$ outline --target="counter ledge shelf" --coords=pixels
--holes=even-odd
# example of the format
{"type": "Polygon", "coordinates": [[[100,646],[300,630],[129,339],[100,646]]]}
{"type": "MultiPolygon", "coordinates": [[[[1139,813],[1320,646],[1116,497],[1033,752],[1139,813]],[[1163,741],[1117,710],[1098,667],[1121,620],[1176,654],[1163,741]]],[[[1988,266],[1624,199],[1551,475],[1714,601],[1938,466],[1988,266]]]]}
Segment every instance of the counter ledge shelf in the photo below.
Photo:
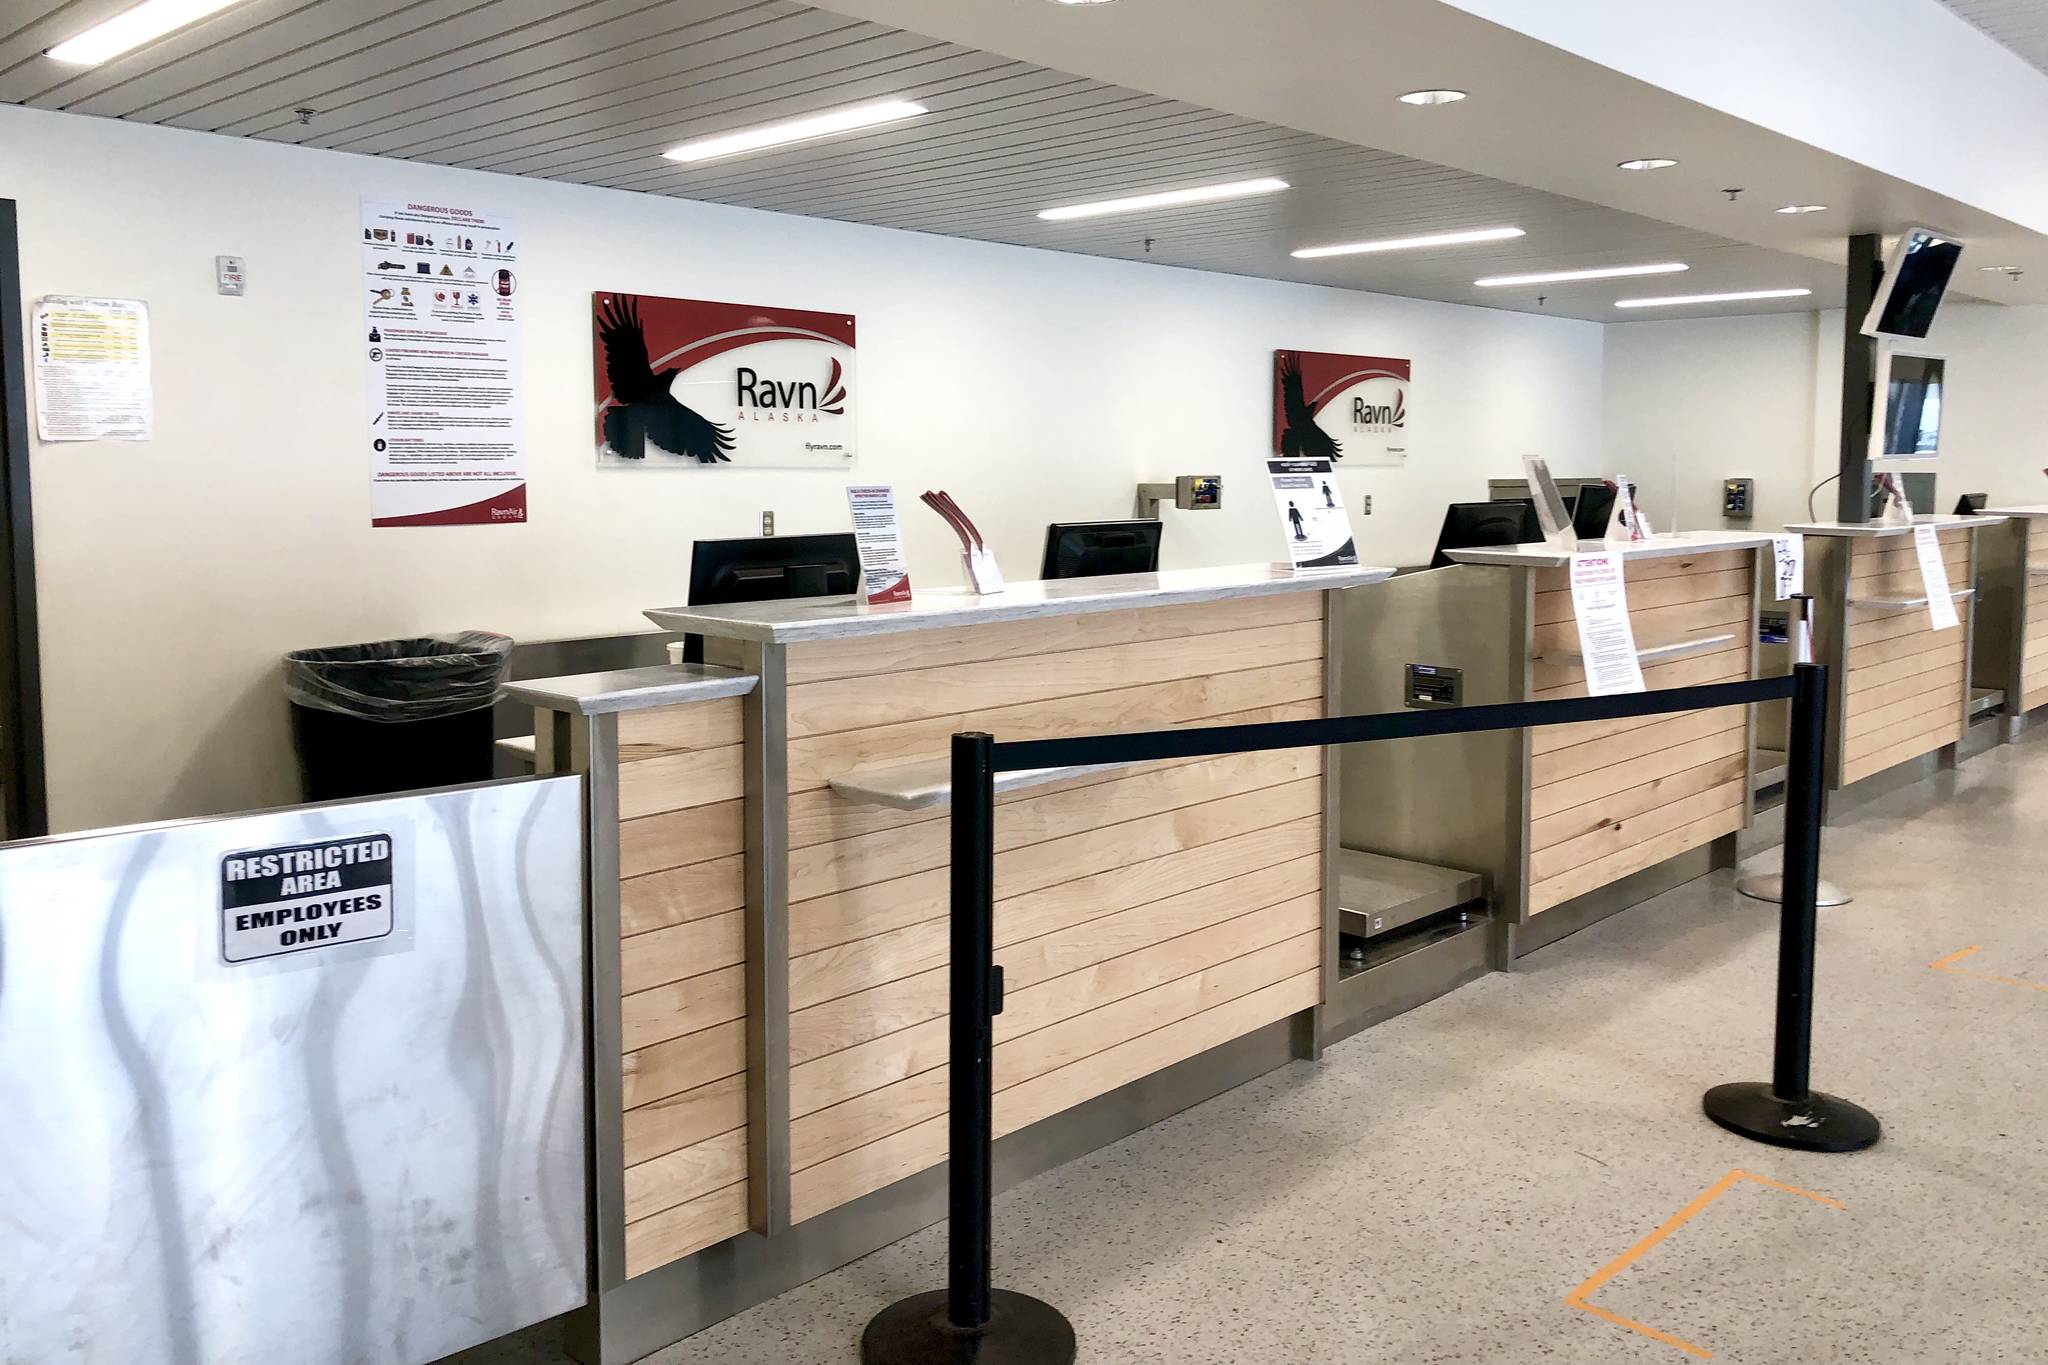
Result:
{"type": "Polygon", "coordinates": [[[1915,761],[1952,762],[1972,713],[1972,641],[1978,626],[1979,536],[2006,524],[2002,516],[1921,516],[1912,524],[1818,522],[1789,525],[1785,530],[1807,537],[1806,588],[1811,598],[1815,658],[1830,669],[1827,751],[1828,788],[1833,793],[1915,761]],[[1951,631],[1934,630],[1913,536],[1919,525],[1934,527],[1960,624],[1951,631]]]}
{"type": "MultiPolygon", "coordinates": [[[[652,621],[705,639],[703,668],[519,684],[517,694],[538,707],[539,770],[586,773],[591,855],[593,1056],[622,1059],[595,1071],[597,1304],[582,1327],[603,1361],[634,1359],[840,1260],[891,1242],[940,1216],[946,1136],[949,747],[954,732],[983,728],[1006,740],[1322,716],[1335,710],[1332,594],[1390,578],[1391,568],[1286,571],[1258,565],[1013,585],[1000,596],[925,590],[903,605],[872,608],[848,598],[650,609],[652,621]]],[[[1333,793],[1322,750],[1313,748],[1015,776],[998,797],[996,939],[1008,994],[995,1049],[999,1170],[1043,1170],[1316,1049],[1338,952],[1333,793]]]]}
{"type": "Polygon", "coordinates": [[[1972,651],[1974,688],[1981,694],[1987,689],[2002,693],[2005,714],[2001,729],[2003,739],[2014,738],[2031,712],[2048,704],[2048,505],[1986,508],[1986,515],[2009,518],[2004,524],[1979,531],[1979,590],[1976,633],[1972,651]]]}
{"type": "MultiPolygon", "coordinates": [[[[1484,874],[1497,919],[1491,952],[1494,967],[1734,858],[1735,835],[1751,820],[1756,725],[1749,708],[1356,746],[1342,754],[1340,836],[1343,847],[1484,874]]],[[[1477,706],[1584,696],[1585,685],[1564,551],[1539,543],[1449,552],[1456,564],[1395,579],[1374,592],[1345,599],[1344,711],[1377,711],[1415,704],[1411,666],[1456,673],[1457,705],[1477,706]]],[[[1631,619],[1646,682],[1653,689],[1736,681],[1759,677],[1758,613],[1772,587],[1768,534],[1702,532],[1669,534],[1639,545],[1610,547],[1623,554],[1631,619]]]]}

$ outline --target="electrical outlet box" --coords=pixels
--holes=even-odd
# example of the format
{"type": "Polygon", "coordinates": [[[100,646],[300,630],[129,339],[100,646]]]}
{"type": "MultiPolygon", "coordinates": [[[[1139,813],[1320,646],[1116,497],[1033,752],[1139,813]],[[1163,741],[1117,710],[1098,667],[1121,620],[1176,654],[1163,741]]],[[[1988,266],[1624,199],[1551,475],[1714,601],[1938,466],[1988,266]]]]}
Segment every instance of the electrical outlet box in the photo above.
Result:
{"type": "Polygon", "coordinates": [[[1370,493],[1363,496],[1362,505],[1362,514],[1368,516],[1372,514],[1373,510],[1373,497],[1370,493]]]}
{"type": "Polygon", "coordinates": [[[1754,514],[1754,480],[1749,478],[1730,478],[1723,481],[1723,516],[1728,519],[1743,520],[1751,519],[1754,514]]]}
{"type": "Polygon", "coordinates": [[[761,515],[761,536],[766,537],[771,537],[775,535],[775,513],[771,510],[764,510],[761,515]]]}

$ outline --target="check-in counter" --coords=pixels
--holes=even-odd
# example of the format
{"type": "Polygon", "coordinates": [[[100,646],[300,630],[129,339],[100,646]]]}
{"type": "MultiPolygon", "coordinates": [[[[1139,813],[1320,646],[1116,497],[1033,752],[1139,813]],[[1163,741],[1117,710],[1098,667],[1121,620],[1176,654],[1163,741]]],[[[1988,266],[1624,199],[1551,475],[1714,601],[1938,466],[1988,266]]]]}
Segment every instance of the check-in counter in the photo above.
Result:
{"type": "Polygon", "coordinates": [[[1915,542],[1915,525],[1831,522],[1790,525],[1786,529],[1807,539],[1806,589],[1811,598],[1815,659],[1829,667],[1831,692],[1828,712],[1827,769],[1829,790],[1837,791],[1932,754],[1950,762],[1968,724],[1972,706],[1971,659],[1977,608],[1978,535],[2003,524],[2003,518],[1988,516],[1931,516],[1915,522],[1934,529],[1959,623],[1953,630],[1935,630],[1915,542]]]}
{"type": "MultiPolygon", "coordinates": [[[[1318,717],[1335,709],[1332,596],[1389,577],[1387,568],[1288,572],[1253,566],[1013,585],[999,596],[937,591],[889,607],[826,599],[650,610],[664,629],[704,636],[706,664],[515,685],[540,710],[540,770],[589,774],[596,1198],[597,1360],[627,1360],[932,1220],[946,1155],[949,737],[973,729],[1012,739],[1318,717]]],[[[996,1026],[998,1170],[1041,1170],[1314,1049],[1337,948],[1331,783],[1319,748],[1089,770],[1005,774],[997,786],[995,938],[1007,999],[996,1026]]]]}
{"type": "Polygon", "coordinates": [[[2048,506],[1986,508],[1986,515],[2007,517],[2006,523],[1979,531],[1977,626],[1972,655],[1974,688],[2002,692],[2007,736],[2013,735],[2028,713],[2048,704],[2048,506]]]}
{"type": "MultiPolygon", "coordinates": [[[[1499,964],[1733,858],[1733,836],[1749,822],[1755,723],[1747,708],[1356,746],[1342,755],[1340,838],[1345,848],[1484,874],[1500,925],[1499,964]]],[[[1343,694],[1346,713],[1398,709],[1405,705],[1483,705],[1577,697],[1586,693],[1565,553],[1541,544],[1454,552],[1455,565],[1408,575],[1345,600],[1343,694]]],[[[1621,547],[1632,626],[1646,685],[1654,689],[1744,680],[1757,675],[1757,614],[1771,568],[1769,536],[1694,532],[1621,547]]]]}

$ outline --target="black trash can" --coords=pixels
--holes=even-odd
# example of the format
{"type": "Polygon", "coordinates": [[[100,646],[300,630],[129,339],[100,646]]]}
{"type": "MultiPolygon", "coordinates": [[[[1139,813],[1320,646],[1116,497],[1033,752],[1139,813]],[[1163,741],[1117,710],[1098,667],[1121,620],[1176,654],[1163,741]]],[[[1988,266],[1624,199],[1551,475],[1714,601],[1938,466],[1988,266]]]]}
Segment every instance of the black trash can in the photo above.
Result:
{"type": "Polygon", "coordinates": [[[293,735],[306,800],[323,801],[490,780],[493,774],[492,707],[502,690],[509,668],[511,637],[489,632],[464,632],[455,635],[374,642],[297,651],[285,656],[285,690],[291,705],[293,735]]]}

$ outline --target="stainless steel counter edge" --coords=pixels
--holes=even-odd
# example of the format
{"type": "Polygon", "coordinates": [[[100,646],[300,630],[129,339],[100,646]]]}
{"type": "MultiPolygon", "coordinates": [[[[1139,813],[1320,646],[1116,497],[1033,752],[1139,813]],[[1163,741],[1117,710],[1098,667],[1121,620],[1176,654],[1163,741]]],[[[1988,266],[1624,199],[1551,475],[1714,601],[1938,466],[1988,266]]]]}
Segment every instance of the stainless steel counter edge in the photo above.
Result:
{"type": "Polygon", "coordinates": [[[1074,615],[1230,600],[1304,591],[1325,591],[1380,582],[1394,575],[1393,568],[1364,566],[1296,571],[1262,564],[1076,579],[1012,583],[1000,594],[977,595],[964,588],[924,590],[907,603],[871,607],[851,597],[649,609],[643,614],[665,629],[717,638],[780,644],[851,638],[917,630],[973,626],[1074,615]]]}
{"type": "Polygon", "coordinates": [[[1944,515],[1918,516],[1909,524],[1821,522],[1787,525],[1786,532],[1805,535],[1855,538],[1910,535],[1919,526],[1930,526],[1937,530],[1981,528],[2000,524],[2007,519],[2004,514],[1987,514],[1974,516],[1944,515]]]}
{"type": "MultiPolygon", "coordinates": [[[[1581,541],[1581,553],[1621,553],[1624,559],[1647,559],[1770,546],[1773,542],[1773,534],[1745,532],[1678,532],[1656,536],[1648,542],[1609,547],[1604,541],[1581,541]]],[[[1457,562],[1494,566],[1560,568],[1570,563],[1569,554],[1542,541],[1518,546],[1446,551],[1457,562]]]]}
{"type": "Polygon", "coordinates": [[[586,716],[617,713],[743,695],[752,692],[760,681],[755,674],[711,665],[673,664],[517,681],[507,684],[507,696],[542,709],[586,716]]]}

